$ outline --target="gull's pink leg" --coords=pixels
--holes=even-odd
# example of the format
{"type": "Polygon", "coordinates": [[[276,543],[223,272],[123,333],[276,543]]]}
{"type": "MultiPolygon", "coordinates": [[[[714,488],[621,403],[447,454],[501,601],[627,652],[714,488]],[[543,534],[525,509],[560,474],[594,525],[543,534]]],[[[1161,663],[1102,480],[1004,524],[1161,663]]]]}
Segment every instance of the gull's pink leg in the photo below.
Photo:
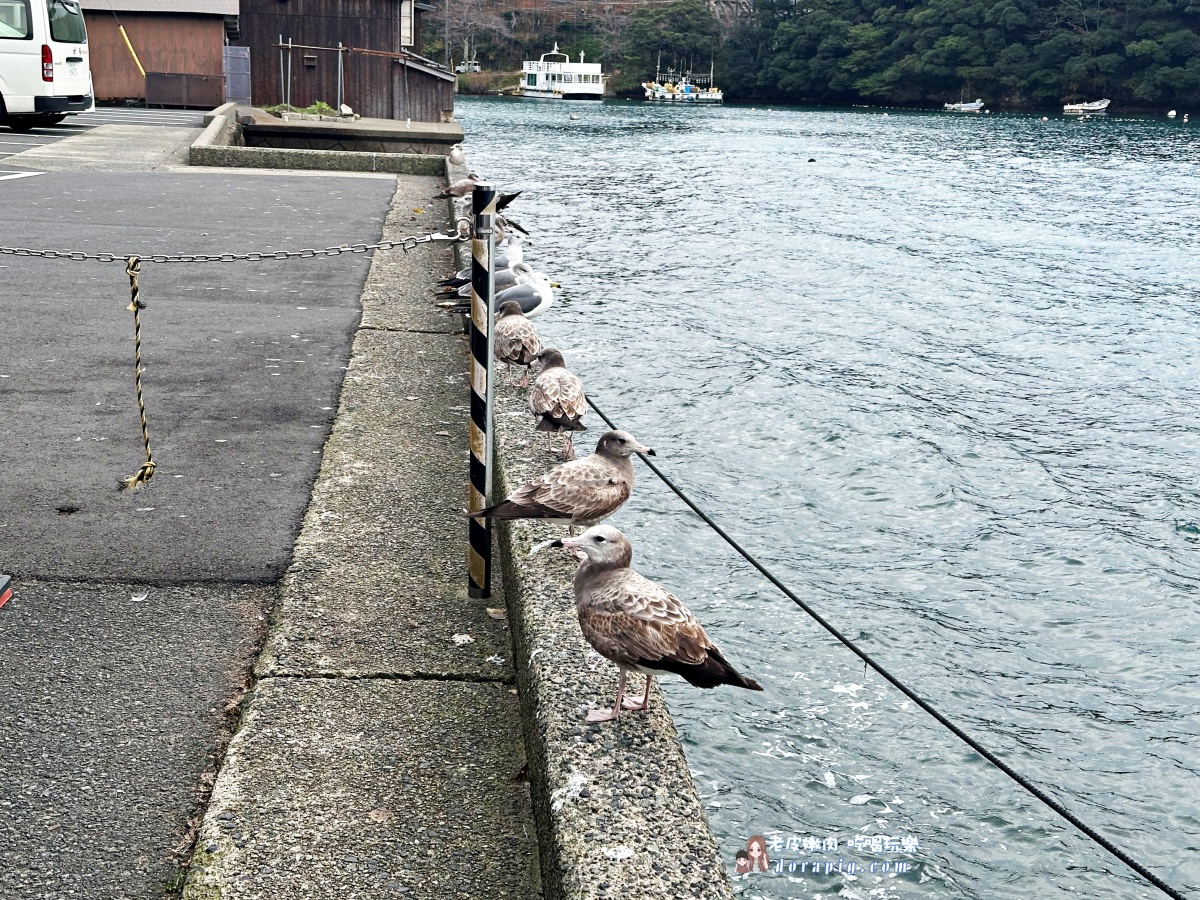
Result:
{"type": "Polygon", "coordinates": [[[649,694],[653,676],[647,674],[644,696],[640,702],[634,701],[627,698],[623,701],[623,708],[629,710],[649,710],[649,694]]]}
{"type": "Polygon", "coordinates": [[[569,460],[574,458],[573,443],[573,432],[567,432],[567,436],[564,445],[561,456],[563,460],[569,460]]]}
{"type": "Polygon", "coordinates": [[[627,675],[626,670],[622,668],[620,672],[619,686],[615,703],[612,709],[608,710],[592,710],[587,713],[586,717],[586,721],[590,723],[595,723],[616,720],[619,716],[623,701],[623,697],[627,675]]]}
{"type": "Polygon", "coordinates": [[[520,387],[527,388],[529,385],[529,371],[528,367],[525,367],[523,375],[519,384],[520,387]]]}

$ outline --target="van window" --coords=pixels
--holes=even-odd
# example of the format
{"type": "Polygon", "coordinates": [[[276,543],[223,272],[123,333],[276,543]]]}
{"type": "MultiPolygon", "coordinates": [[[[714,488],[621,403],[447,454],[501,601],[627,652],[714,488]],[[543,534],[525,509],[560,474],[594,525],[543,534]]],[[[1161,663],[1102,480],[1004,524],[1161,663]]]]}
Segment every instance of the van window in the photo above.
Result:
{"type": "Polygon", "coordinates": [[[78,4],[72,0],[51,0],[49,6],[51,39],[57,42],[81,44],[86,42],[86,30],[83,16],[78,4]]]}
{"type": "Polygon", "coordinates": [[[0,39],[17,39],[32,40],[31,16],[29,0],[0,0],[0,39]]]}

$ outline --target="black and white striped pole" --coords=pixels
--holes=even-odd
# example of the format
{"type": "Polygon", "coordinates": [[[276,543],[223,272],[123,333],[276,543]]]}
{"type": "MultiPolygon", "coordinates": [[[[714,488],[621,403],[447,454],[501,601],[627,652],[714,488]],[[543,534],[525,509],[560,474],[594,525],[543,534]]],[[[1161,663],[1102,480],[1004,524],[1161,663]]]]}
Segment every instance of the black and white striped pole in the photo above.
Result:
{"type": "MultiPolygon", "coordinates": [[[[494,292],[494,229],[497,195],[492,184],[481,182],[476,184],[472,196],[474,223],[472,246],[472,296],[469,335],[471,352],[470,469],[469,511],[473,513],[485,509],[490,499],[492,455],[492,380],[490,376],[493,356],[494,326],[493,296],[494,292]]],[[[490,597],[491,565],[491,520],[470,518],[469,523],[468,566],[469,574],[469,597],[474,598],[490,597]]]]}

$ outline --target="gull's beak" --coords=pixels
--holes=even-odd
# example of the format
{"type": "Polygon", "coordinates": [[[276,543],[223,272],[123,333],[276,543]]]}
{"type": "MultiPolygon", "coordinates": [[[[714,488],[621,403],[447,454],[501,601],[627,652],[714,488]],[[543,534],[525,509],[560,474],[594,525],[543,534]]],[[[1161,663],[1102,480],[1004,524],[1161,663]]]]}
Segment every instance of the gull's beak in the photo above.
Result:
{"type": "Polygon", "coordinates": [[[549,542],[546,546],[553,548],[560,548],[564,547],[564,541],[561,539],[556,539],[549,542]]]}
{"type": "Polygon", "coordinates": [[[561,288],[561,284],[557,282],[551,281],[549,285],[553,288],[561,288]]]}
{"type": "Polygon", "coordinates": [[[651,448],[642,445],[638,445],[635,449],[637,453],[643,454],[647,456],[656,456],[656,452],[651,448]]]}

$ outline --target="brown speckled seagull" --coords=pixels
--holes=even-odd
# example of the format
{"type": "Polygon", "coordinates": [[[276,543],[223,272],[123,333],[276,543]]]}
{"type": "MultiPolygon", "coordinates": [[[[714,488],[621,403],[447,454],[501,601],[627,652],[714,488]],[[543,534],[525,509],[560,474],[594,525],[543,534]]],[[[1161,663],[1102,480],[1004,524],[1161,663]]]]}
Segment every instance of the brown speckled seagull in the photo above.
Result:
{"type": "Polygon", "coordinates": [[[475,187],[482,179],[475,173],[471,171],[465,179],[455,182],[436,195],[433,199],[452,198],[460,198],[472,193],[475,187]]]}
{"type": "Polygon", "coordinates": [[[552,348],[545,348],[536,358],[540,371],[533,383],[529,399],[529,407],[537,423],[536,429],[547,433],[547,452],[554,453],[551,435],[558,432],[566,432],[567,436],[561,455],[562,459],[571,459],[573,455],[573,431],[587,430],[581,421],[588,408],[581,380],[567,369],[561,352],[552,348]]]}
{"type": "Polygon", "coordinates": [[[633,452],[656,455],[651,448],[642,445],[627,431],[608,431],[601,437],[593,454],[558,465],[539,478],[518,488],[504,501],[480,512],[469,514],[473,517],[506,519],[533,518],[567,524],[573,535],[575,526],[589,527],[613,514],[628,500],[635,482],[635,473],[631,458],[633,452]]]}
{"type": "Polygon", "coordinates": [[[764,690],[757,682],[738,673],[723,656],[694,616],[675,595],[630,568],[633,547],[621,532],[609,525],[596,525],[578,537],[554,541],[551,546],[560,545],[575,553],[581,560],[573,580],[580,627],[585,638],[601,655],[618,665],[620,676],[616,701],[611,710],[591,710],[585,718],[589,723],[617,719],[622,709],[648,710],[650,687],[654,675],[676,673],[693,685],[704,689],[726,684],[757,691],[764,690]],[[623,697],[629,671],[641,673],[646,677],[645,693],[639,703],[623,697]]]}
{"type": "Polygon", "coordinates": [[[514,301],[506,301],[500,307],[495,321],[494,352],[496,359],[506,364],[506,375],[514,364],[526,368],[519,386],[526,387],[529,383],[529,367],[544,349],[534,326],[524,315],[519,304],[514,301]]]}

